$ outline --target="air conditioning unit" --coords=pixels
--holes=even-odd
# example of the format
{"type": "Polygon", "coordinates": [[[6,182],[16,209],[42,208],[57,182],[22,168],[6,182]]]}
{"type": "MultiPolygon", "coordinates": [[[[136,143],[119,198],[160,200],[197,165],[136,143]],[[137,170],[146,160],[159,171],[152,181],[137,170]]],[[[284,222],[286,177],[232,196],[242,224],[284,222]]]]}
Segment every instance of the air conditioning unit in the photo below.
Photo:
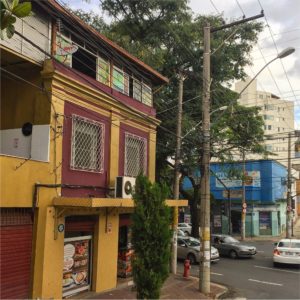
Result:
{"type": "Polygon", "coordinates": [[[116,176],[115,189],[115,197],[118,198],[132,198],[132,194],[134,190],[136,179],[135,177],[122,176],[118,176],[117,178],[116,176]]]}

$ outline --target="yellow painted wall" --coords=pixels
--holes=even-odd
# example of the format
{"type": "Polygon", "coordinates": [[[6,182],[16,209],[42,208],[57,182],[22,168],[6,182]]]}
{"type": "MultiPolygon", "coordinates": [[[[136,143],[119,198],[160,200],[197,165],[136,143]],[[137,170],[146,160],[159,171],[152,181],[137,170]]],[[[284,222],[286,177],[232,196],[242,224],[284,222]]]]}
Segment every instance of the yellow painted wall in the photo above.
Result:
{"type": "MultiPolygon", "coordinates": [[[[10,80],[2,76],[1,81],[1,129],[6,129],[21,128],[24,123],[30,122],[36,125],[50,124],[50,105],[45,95],[42,95],[40,90],[28,84],[24,84],[14,80],[10,80]]],[[[35,68],[32,70],[34,71],[21,73],[19,75],[34,84],[40,86],[40,79],[39,69],[35,68]]]]}
{"type": "MultiPolygon", "coordinates": [[[[54,220],[55,208],[50,206],[39,210],[38,213],[38,220],[36,228],[36,239],[37,243],[35,245],[34,252],[33,283],[32,298],[57,299],[62,298],[62,282],[64,243],[64,233],[58,233],[56,241],[54,238],[54,220]]],[[[59,224],[64,224],[64,217],[57,220],[59,224]]]]}
{"type": "Polygon", "coordinates": [[[111,224],[112,232],[110,233],[106,232],[106,215],[105,211],[101,213],[99,220],[98,227],[96,231],[94,240],[95,244],[94,250],[93,275],[93,281],[94,283],[92,287],[93,291],[99,292],[115,288],[117,281],[117,271],[118,249],[119,220],[119,214],[117,209],[108,209],[109,214],[107,220],[107,222],[111,224]]]}
{"type": "Polygon", "coordinates": [[[120,126],[120,118],[118,114],[112,113],[111,116],[111,130],[110,151],[110,155],[109,162],[110,160],[109,171],[109,185],[110,187],[114,187],[115,181],[116,176],[118,176],[119,162],[119,156],[120,126]]]}

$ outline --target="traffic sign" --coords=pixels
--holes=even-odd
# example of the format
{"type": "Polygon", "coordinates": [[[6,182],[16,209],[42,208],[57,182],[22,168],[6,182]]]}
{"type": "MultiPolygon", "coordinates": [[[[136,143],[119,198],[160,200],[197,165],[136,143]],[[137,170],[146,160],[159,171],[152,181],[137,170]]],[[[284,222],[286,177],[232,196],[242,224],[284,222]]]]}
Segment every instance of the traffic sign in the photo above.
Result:
{"type": "Polygon", "coordinates": [[[242,206],[245,210],[247,208],[247,204],[245,203],[243,203],[242,206]]]}

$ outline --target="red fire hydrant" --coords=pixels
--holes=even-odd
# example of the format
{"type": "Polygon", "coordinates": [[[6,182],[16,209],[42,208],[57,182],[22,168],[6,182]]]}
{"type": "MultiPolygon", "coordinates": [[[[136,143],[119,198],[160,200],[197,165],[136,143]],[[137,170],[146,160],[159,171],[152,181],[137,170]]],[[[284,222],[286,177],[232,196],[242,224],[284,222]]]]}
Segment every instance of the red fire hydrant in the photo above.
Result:
{"type": "Polygon", "coordinates": [[[189,276],[190,268],[191,270],[190,260],[186,259],[184,262],[184,270],[183,277],[188,278],[189,276]]]}

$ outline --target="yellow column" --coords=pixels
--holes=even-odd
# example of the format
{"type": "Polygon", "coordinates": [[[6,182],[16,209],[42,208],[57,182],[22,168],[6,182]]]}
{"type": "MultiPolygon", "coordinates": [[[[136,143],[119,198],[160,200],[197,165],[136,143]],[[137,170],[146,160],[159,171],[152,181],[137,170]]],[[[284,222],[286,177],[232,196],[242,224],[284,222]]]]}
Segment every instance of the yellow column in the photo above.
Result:
{"type": "Polygon", "coordinates": [[[115,179],[118,175],[119,167],[119,150],[120,130],[120,117],[112,111],[111,118],[111,132],[110,151],[110,155],[109,176],[109,185],[110,187],[114,187],[115,183],[115,179]]]}
{"type": "MultiPolygon", "coordinates": [[[[58,233],[56,241],[54,237],[55,224],[55,211],[54,207],[48,207],[44,209],[40,209],[37,215],[38,219],[36,230],[35,250],[34,255],[33,282],[32,299],[41,298],[54,298],[52,299],[62,298],[62,283],[63,261],[64,233],[58,233]]],[[[58,219],[58,224],[64,224],[64,218],[58,219]]]]}
{"type": "Polygon", "coordinates": [[[156,155],[156,131],[152,130],[154,131],[150,131],[149,136],[149,159],[148,176],[150,181],[153,182],[155,181],[155,173],[156,155]]]}
{"type": "Polygon", "coordinates": [[[115,288],[117,284],[117,271],[118,249],[119,216],[118,212],[115,208],[112,213],[111,209],[107,209],[105,212],[100,215],[97,229],[95,232],[94,242],[93,271],[93,282],[92,291],[99,292],[115,288]]]}

